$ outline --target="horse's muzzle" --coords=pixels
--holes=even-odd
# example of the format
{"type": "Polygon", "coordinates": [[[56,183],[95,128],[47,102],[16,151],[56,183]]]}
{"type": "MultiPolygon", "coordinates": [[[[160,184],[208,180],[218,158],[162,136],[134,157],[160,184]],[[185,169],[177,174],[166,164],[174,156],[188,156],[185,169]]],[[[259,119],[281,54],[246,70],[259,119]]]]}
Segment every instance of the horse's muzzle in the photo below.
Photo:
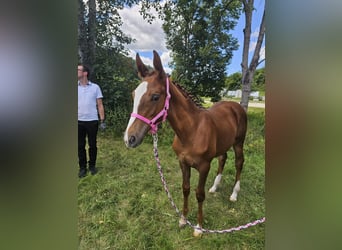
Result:
{"type": "Polygon", "coordinates": [[[140,145],[142,142],[145,136],[148,132],[150,130],[150,126],[138,120],[140,122],[136,123],[135,123],[126,129],[125,133],[124,138],[125,143],[128,148],[134,148],[140,145]]]}
{"type": "Polygon", "coordinates": [[[127,138],[129,139],[125,139],[125,143],[128,148],[134,148],[138,146],[142,143],[143,139],[133,135],[132,135],[127,138]]]}
{"type": "Polygon", "coordinates": [[[125,143],[128,148],[134,148],[140,145],[142,142],[146,133],[127,133],[124,138],[125,143]]]}
{"type": "Polygon", "coordinates": [[[126,146],[129,147],[133,148],[137,147],[140,143],[137,143],[137,139],[136,137],[132,135],[132,137],[131,135],[126,143],[126,146]]]}

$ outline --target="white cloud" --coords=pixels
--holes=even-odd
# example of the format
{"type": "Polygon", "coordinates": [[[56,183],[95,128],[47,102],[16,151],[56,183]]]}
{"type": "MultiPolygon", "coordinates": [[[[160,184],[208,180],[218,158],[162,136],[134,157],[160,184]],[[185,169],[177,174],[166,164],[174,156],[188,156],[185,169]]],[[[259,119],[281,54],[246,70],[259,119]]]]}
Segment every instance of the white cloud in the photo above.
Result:
{"type": "Polygon", "coordinates": [[[251,35],[252,40],[254,37],[256,40],[259,34],[259,28],[257,28],[251,35]]]}
{"type": "MultiPolygon", "coordinates": [[[[257,40],[259,33],[259,28],[257,28],[251,35],[251,40],[255,40],[256,41],[251,41],[249,49],[250,54],[252,52],[254,52],[257,42],[257,40]]],[[[265,59],[265,45],[261,47],[260,52],[260,59],[258,60],[261,60],[265,59]]]]}
{"type": "Polygon", "coordinates": [[[256,44],[258,42],[252,41],[251,42],[249,48],[249,52],[253,52],[255,50],[256,44]]]}
{"type": "MultiPolygon", "coordinates": [[[[262,46],[260,50],[260,56],[259,60],[261,60],[265,59],[265,46],[262,46]]],[[[254,52],[257,42],[255,41],[256,42],[251,42],[249,49],[250,54],[251,53],[254,52]]]]}
{"type": "MultiPolygon", "coordinates": [[[[164,32],[162,28],[162,21],[157,18],[150,25],[139,13],[139,9],[141,8],[141,4],[133,6],[132,8],[124,8],[123,10],[119,10],[119,13],[122,19],[123,23],[122,29],[125,34],[129,35],[136,40],[136,41],[131,44],[126,46],[129,51],[129,54],[134,60],[136,56],[136,53],[140,53],[140,56],[143,62],[147,65],[153,66],[152,53],[153,50],[157,50],[161,58],[164,69],[167,73],[171,73],[171,69],[169,66],[169,62],[171,61],[170,54],[166,47],[165,36],[164,32]]],[[[249,52],[253,52],[255,49],[256,42],[259,31],[259,28],[256,28],[254,32],[250,35],[252,39],[249,52]]],[[[260,60],[265,59],[265,46],[262,46],[260,54],[260,60]]],[[[240,58],[238,60],[232,61],[236,62],[236,68],[240,68],[240,58]]],[[[157,17],[157,13],[151,9],[151,13],[152,13],[157,17]]],[[[241,57],[240,53],[235,53],[240,57],[241,57]]],[[[229,67],[233,69],[234,65],[231,65],[229,67]]],[[[241,43],[239,51],[242,47],[241,43]]],[[[243,40],[240,42],[243,43],[243,40]]]]}
{"type": "MultiPolygon", "coordinates": [[[[118,10],[123,22],[122,29],[124,33],[132,37],[136,41],[126,46],[129,50],[129,56],[135,59],[136,53],[147,52],[151,53],[151,56],[153,50],[157,50],[161,58],[164,69],[167,73],[172,72],[168,65],[170,61],[169,51],[167,50],[165,40],[165,36],[164,32],[162,28],[162,21],[157,18],[151,24],[146,21],[139,13],[140,5],[136,5],[131,8],[125,8],[122,10],[118,10]]],[[[140,55],[143,62],[147,65],[153,66],[153,62],[151,58],[142,56],[140,55]]],[[[151,13],[158,16],[154,9],[151,13]]]]}
{"type": "Polygon", "coordinates": [[[260,51],[260,59],[258,60],[262,60],[265,59],[265,46],[263,46],[260,51]]]}

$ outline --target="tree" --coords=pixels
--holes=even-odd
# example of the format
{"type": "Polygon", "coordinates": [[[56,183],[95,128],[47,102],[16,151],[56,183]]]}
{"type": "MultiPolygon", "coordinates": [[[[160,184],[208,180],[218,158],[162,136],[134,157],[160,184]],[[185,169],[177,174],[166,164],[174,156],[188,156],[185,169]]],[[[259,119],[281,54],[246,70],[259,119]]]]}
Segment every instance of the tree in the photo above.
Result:
{"type": "Polygon", "coordinates": [[[253,78],[253,82],[251,87],[251,91],[265,91],[265,68],[261,68],[256,70],[253,78]]]}
{"type": "Polygon", "coordinates": [[[91,69],[96,60],[96,51],[98,47],[114,49],[118,52],[125,53],[124,45],[130,43],[134,40],[121,31],[122,21],[118,11],[126,6],[131,6],[135,4],[141,3],[141,15],[150,22],[155,18],[154,16],[149,13],[150,8],[160,9],[160,0],[78,0],[79,7],[78,16],[78,32],[79,58],[81,62],[87,64],[91,69]]]}
{"type": "Polygon", "coordinates": [[[214,102],[220,98],[219,94],[224,86],[225,70],[231,59],[233,51],[237,49],[237,40],[228,32],[235,27],[240,11],[241,4],[240,1],[230,0],[217,1],[179,0],[172,0],[165,3],[164,14],[164,23],[163,28],[166,34],[167,46],[172,52],[173,77],[177,79],[181,84],[186,86],[193,93],[202,96],[211,97],[214,102]]]}
{"type": "Polygon", "coordinates": [[[226,85],[227,90],[236,90],[241,88],[241,74],[240,72],[236,72],[226,78],[225,83],[225,87],[226,85]]]}
{"type": "Polygon", "coordinates": [[[96,69],[94,77],[98,82],[101,87],[104,98],[103,101],[106,112],[106,120],[108,127],[114,128],[115,134],[121,136],[127,124],[127,119],[132,110],[131,101],[131,90],[134,89],[139,81],[135,67],[135,63],[133,59],[125,56],[114,49],[106,48],[97,48],[97,59],[94,65],[96,69]]]}
{"type": "Polygon", "coordinates": [[[95,60],[96,40],[96,34],[97,36],[96,27],[96,1],[94,0],[88,0],[89,13],[88,18],[88,58],[86,58],[90,61],[87,64],[91,66],[94,64],[95,60]]]}
{"type": "MultiPolygon", "coordinates": [[[[265,91],[265,67],[258,69],[255,72],[251,86],[251,91],[265,91]]],[[[236,90],[241,89],[241,85],[242,75],[240,72],[236,72],[226,77],[225,82],[225,86],[227,90],[236,90]]]]}
{"type": "Polygon", "coordinates": [[[86,62],[87,60],[88,41],[87,40],[87,25],[85,21],[86,16],[86,12],[85,8],[86,8],[85,4],[83,0],[78,0],[78,51],[79,61],[82,62],[86,62]]]}
{"type": "Polygon", "coordinates": [[[244,41],[243,50],[243,56],[241,65],[242,67],[242,91],[241,104],[247,112],[248,107],[249,95],[251,90],[251,86],[254,74],[257,67],[261,62],[260,60],[259,62],[261,46],[264,38],[265,30],[265,10],[264,10],[259,30],[259,33],[256,46],[254,52],[251,62],[248,67],[248,56],[250,45],[251,28],[252,20],[252,16],[254,8],[254,0],[241,0],[243,4],[243,8],[245,15],[244,41]]]}
{"type": "Polygon", "coordinates": [[[84,0],[78,0],[79,5],[78,22],[78,36],[79,56],[80,62],[88,65],[92,70],[96,59],[96,51],[98,47],[114,49],[118,51],[124,51],[124,44],[128,44],[133,40],[124,34],[121,30],[122,21],[117,10],[123,8],[124,4],[130,4],[137,1],[132,1],[94,0],[89,0],[85,2],[84,0]]]}
{"type": "Polygon", "coordinates": [[[79,5],[78,14],[78,49],[79,61],[89,66],[91,70],[90,80],[98,83],[101,87],[104,96],[103,100],[106,112],[107,122],[110,127],[113,127],[115,132],[121,135],[127,123],[127,119],[131,110],[130,91],[138,82],[137,74],[134,61],[130,58],[126,57],[126,51],[123,45],[131,43],[132,39],[123,33],[121,29],[122,22],[117,10],[137,3],[142,2],[142,7],[141,14],[149,20],[153,20],[153,16],[148,13],[149,9],[158,5],[160,1],[152,0],[78,0],[79,5]]]}

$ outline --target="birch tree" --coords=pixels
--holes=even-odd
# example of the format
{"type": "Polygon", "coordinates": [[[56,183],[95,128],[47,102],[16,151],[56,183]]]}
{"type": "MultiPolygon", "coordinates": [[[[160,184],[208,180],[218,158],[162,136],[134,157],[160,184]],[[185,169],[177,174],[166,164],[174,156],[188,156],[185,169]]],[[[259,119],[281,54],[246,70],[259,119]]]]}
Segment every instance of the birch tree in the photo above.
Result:
{"type": "Polygon", "coordinates": [[[248,107],[250,91],[251,91],[251,87],[255,71],[257,67],[264,59],[260,61],[260,54],[262,43],[264,39],[265,31],[265,9],[264,9],[259,31],[258,37],[255,49],[251,60],[248,66],[249,58],[249,54],[251,35],[251,31],[252,19],[254,7],[254,0],[242,0],[245,17],[244,38],[243,51],[241,67],[242,67],[242,91],[241,104],[247,112],[248,107]]]}

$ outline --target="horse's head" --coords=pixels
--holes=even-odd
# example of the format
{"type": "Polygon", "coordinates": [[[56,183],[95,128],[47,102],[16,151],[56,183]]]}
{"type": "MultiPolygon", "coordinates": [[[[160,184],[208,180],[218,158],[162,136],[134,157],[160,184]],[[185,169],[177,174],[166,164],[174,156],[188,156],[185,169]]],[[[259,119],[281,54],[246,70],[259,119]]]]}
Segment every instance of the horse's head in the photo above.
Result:
{"type": "Polygon", "coordinates": [[[141,144],[145,135],[150,129],[152,133],[155,133],[157,129],[157,123],[160,122],[166,118],[166,114],[168,107],[168,100],[171,96],[168,96],[168,83],[166,84],[168,80],[163,68],[160,58],[157,52],[153,50],[154,57],[153,59],[154,71],[150,72],[140,59],[139,54],[136,55],[136,61],[138,72],[138,74],[142,81],[136,89],[131,93],[134,101],[133,110],[124,135],[124,140],[127,147],[136,147],[141,144]]]}

